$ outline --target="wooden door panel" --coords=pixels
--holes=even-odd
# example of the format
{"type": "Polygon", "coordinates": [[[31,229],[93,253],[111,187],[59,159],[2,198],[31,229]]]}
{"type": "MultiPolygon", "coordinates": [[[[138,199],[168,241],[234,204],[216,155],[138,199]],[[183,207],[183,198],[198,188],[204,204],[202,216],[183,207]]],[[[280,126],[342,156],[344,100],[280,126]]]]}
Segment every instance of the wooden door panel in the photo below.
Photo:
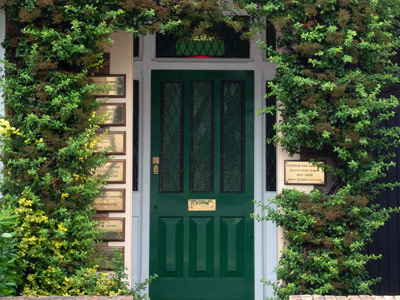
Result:
{"type": "Polygon", "coordinates": [[[253,222],[249,215],[253,212],[253,101],[253,71],[152,71],[152,135],[151,156],[159,159],[160,172],[151,175],[151,195],[150,272],[158,274],[159,278],[150,285],[150,299],[155,300],[214,300],[250,300],[254,299],[253,222]],[[208,207],[206,212],[189,210],[188,200],[210,199],[217,205],[208,207]]]}
{"type": "Polygon", "coordinates": [[[159,235],[158,233],[159,241],[158,246],[159,254],[159,267],[158,271],[160,277],[182,277],[183,273],[183,218],[159,218],[159,235]]]}
{"type": "Polygon", "coordinates": [[[192,217],[190,220],[189,242],[190,246],[189,251],[189,277],[213,277],[214,273],[214,218],[210,217],[192,217]]]}
{"type": "Polygon", "coordinates": [[[245,233],[245,221],[243,217],[239,218],[229,217],[221,218],[221,277],[245,277],[245,245],[244,241],[246,240],[245,233]]]}

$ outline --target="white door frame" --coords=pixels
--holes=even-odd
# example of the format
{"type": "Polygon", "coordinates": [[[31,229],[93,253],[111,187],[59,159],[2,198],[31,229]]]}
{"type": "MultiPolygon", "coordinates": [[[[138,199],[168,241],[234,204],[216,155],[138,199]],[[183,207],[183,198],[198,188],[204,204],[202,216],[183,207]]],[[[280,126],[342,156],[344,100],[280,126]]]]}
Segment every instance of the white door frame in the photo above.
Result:
{"type": "MultiPolygon", "coordinates": [[[[256,111],[264,107],[265,82],[273,79],[275,75],[275,66],[267,61],[262,50],[252,40],[250,50],[250,59],[193,59],[155,58],[155,35],[147,35],[140,38],[140,57],[134,61],[134,80],[139,80],[139,191],[133,193],[133,198],[132,210],[133,214],[132,229],[133,234],[132,241],[132,284],[142,281],[149,277],[150,227],[150,178],[151,102],[151,70],[254,70],[254,106],[256,111]]],[[[263,285],[260,281],[263,277],[275,282],[275,269],[277,262],[277,230],[274,224],[270,222],[254,222],[255,275],[255,299],[261,299],[272,296],[272,288],[263,285]]],[[[274,197],[277,192],[266,192],[265,181],[265,153],[266,149],[265,136],[265,117],[255,112],[254,121],[254,199],[265,203],[266,199],[274,197]]],[[[255,214],[264,214],[259,207],[255,205],[254,210],[255,214]]],[[[255,39],[263,39],[261,35],[255,39]]]]}

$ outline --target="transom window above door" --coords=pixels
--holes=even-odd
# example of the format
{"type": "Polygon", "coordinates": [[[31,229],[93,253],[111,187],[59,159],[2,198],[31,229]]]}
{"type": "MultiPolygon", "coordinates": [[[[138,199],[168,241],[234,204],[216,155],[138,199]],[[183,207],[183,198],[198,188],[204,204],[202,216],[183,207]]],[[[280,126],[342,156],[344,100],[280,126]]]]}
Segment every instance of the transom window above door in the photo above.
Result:
{"type": "Polygon", "coordinates": [[[156,57],[163,58],[173,57],[178,58],[250,58],[250,44],[249,40],[241,38],[242,33],[241,31],[237,32],[225,23],[217,23],[200,34],[189,33],[185,35],[165,34],[156,34],[156,57]]]}

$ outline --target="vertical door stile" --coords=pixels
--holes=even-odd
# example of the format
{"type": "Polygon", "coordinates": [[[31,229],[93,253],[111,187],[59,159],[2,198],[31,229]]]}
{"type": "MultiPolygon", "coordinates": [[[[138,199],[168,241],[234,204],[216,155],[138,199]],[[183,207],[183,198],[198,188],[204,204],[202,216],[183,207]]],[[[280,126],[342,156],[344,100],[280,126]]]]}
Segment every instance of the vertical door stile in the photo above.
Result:
{"type": "MultiPolygon", "coordinates": [[[[190,104],[187,100],[190,96],[191,93],[190,88],[190,80],[184,80],[184,116],[184,147],[185,151],[183,152],[184,158],[184,193],[184,197],[181,201],[185,201],[185,200],[189,194],[189,183],[190,179],[188,175],[190,166],[190,152],[186,150],[190,149],[190,132],[191,128],[190,121],[190,104]]],[[[189,278],[189,242],[189,231],[190,223],[188,217],[184,217],[184,225],[185,223],[184,232],[184,241],[185,239],[184,248],[184,278],[189,278]]]]}

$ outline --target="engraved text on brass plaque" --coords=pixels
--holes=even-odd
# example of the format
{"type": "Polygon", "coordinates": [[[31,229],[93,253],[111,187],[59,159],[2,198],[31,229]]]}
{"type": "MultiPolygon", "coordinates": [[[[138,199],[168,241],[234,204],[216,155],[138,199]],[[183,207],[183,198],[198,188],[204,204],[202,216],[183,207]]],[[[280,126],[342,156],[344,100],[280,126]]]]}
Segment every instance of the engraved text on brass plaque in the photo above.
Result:
{"type": "Polygon", "coordinates": [[[315,185],[325,185],[325,172],[316,166],[312,164],[308,161],[285,161],[285,184],[292,184],[315,185]]]}
{"type": "Polygon", "coordinates": [[[100,238],[104,241],[124,241],[125,239],[125,219],[123,218],[107,218],[101,219],[97,218],[96,220],[99,222],[97,227],[101,232],[100,238]]]}
{"type": "Polygon", "coordinates": [[[109,154],[119,155],[123,155],[127,152],[125,151],[126,147],[126,143],[125,132],[109,132],[105,134],[103,134],[102,139],[98,142],[97,147],[98,151],[110,150],[109,154]]]}
{"type": "Polygon", "coordinates": [[[124,126],[126,123],[126,107],[125,103],[105,103],[101,104],[97,111],[97,115],[100,116],[106,115],[106,117],[104,121],[101,125],[110,126],[108,125],[117,126],[124,126]]]}
{"type": "Polygon", "coordinates": [[[96,169],[96,173],[97,175],[106,176],[107,178],[107,183],[125,183],[125,160],[112,160],[108,162],[103,166],[96,169]]]}
{"type": "Polygon", "coordinates": [[[95,199],[94,204],[94,208],[99,212],[124,212],[125,210],[125,189],[106,189],[102,191],[101,191],[98,197],[98,198],[95,199]]]}
{"type": "Polygon", "coordinates": [[[96,96],[115,97],[119,97],[124,98],[125,96],[125,75],[111,75],[107,76],[98,76],[92,77],[92,80],[94,84],[104,88],[106,90],[104,91],[98,91],[93,94],[96,96]]]}

